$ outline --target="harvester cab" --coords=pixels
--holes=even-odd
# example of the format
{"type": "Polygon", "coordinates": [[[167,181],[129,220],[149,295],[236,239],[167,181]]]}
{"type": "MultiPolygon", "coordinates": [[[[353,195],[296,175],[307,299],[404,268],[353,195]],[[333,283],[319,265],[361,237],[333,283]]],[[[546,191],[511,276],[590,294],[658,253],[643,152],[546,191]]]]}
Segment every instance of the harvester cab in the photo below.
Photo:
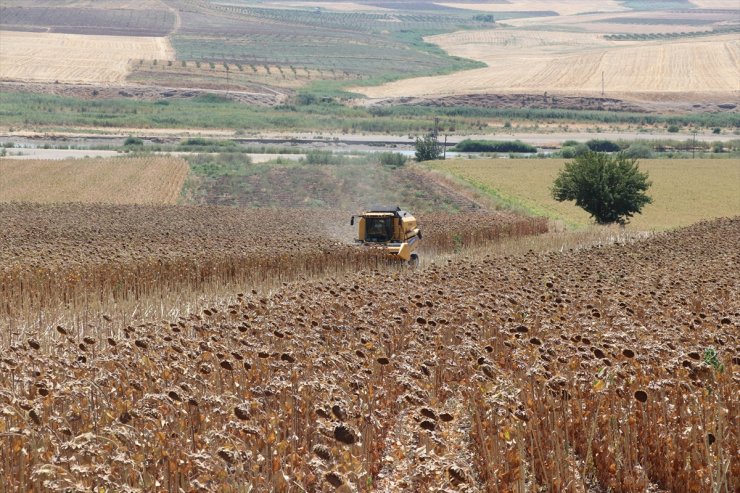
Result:
{"type": "Polygon", "coordinates": [[[356,241],[360,244],[380,248],[404,261],[407,261],[413,265],[419,264],[419,257],[416,250],[422,237],[421,232],[417,225],[417,221],[413,215],[397,207],[374,207],[360,215],[352,216],[350,224],[358,226],[358,237],[356,241]]]}

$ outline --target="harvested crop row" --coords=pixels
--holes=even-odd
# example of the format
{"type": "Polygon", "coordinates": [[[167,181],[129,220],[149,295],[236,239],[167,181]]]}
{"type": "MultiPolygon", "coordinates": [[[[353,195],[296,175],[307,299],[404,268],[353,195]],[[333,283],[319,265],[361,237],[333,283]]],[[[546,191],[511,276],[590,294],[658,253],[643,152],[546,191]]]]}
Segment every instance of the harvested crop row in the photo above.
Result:
{"type": "Polygon", "coordinates": [[[621,493],[659,488],[671,491],[737,491],[740,474],[738,420],[740,284],[732,266],[740,263],[738,253],[725,247],[740,242],[740,219],[704,223],[637,243],[569,252],[457,261],[419,271],[367,271],[339,278],[290,284],[268,296],[238,295],[235,302],[171,321],[137,324],[110,338],[60,327],[52,334],[38,334],[14,345],[0,361],[0,408],[2,481],[22,489],[85,487],[237,491],[250,484],[254,491],[325,490],[497,491],[610,489],[621,493]]]}
{"type": "MultiPolygon", "coordinates": [[[[388,261],[368,249],[358,249],[351,245],[355,232],[349,225],[350,214],[332,210],[239,209],[224,207],[131,206],[68,204],[57,205],[0,204],[0,317],[11,326],[29,323],[40,328],[62,313],[79,315],[77,323],[84,325],[89,316],[110,310],[124,311],[124,307],[136,308],[153,303],[160,306],[166,297],[189,298],[226,289],[268,289],[297,278],[341,273],[362,268],[374,268],[388,261]]],[[[508,236],[538,234],[547,231],[546,221],[503,214],[431,215],[420,218],[426,234],[423,243],[426,253],[441,253],[484,244],[508,236]]]]}

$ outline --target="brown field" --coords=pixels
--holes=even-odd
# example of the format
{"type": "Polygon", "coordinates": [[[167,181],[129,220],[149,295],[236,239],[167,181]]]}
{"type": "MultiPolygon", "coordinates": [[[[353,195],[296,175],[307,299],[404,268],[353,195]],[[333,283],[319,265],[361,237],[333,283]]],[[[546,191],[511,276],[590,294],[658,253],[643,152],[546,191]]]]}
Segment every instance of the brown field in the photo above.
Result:
{"type": "MultiPolygon", "coordinates": [[[[728,159],[645,159],[639,161],[640,168],[648,173],[653,184],[648,193],[653,199],[653,203],[644,207],[643,213],[632,218],[630,228],[641,230],[666,229],[689,225],[705,219],[740,216],[740,161],[728,159]]],[[[558,159],[484,159],[469,160],[458,159],[434,162],[431,167],[457,176],[470,183],[492,189],[507,202],[536,213],[563,219],[570,223],[583,225],[590,222],[588,214],[570,202],[556,202],[550,195],[550,187],[565,161],[558,159]]]]}
{"type": "Polygon", "coordinates": [[[439,45],[451,54],[484,61],[489,67],[447,75],[402,80],[380,86],[356,89],[371,97],[395,97],[415,95],[441,95],[494,92],[508,92],[574,94],[601,94],[603,72],[606,96],[643,97],[650,93],[671,94],[680,99],[682,93],[705,93],[737,98],[739,93],[737,81],[740,70],[740,42],[736,35],[729,35],[661,41],[609,42],[594,33],[578,33],[514,30],[495,30],[452,33],[430,37],[429,41],[439,45]]]}
{"type": "Polygon", "coordinates": [[[95,35],[106,35],[156,37],[168,36],[176,26],[177,18],[174,12],[164,9],[157,10],[98,8],[83,8],[67,6],[45,7],[11,7],[3,6],[0,12],[0,30],[95,35]]]}
{"type": "Polygon", "coordinates": [[[570,15],[596,11],[599,12],[616,12],[626,10],[617,0],[607,0],[596,3],[585,0],[558,0],[556,3],[549,0],[514,0],[512,1],[487,3],[465,2],[453,2],[455,3],[436,2],[440,5],[461,9],[468,9],[477,11],[492,12],[509,12],[513,11],[532,12],[556,12],[560,15],[570,15]]]}
{"type": "MultiPolygon", "coordinates": [[[[12,327],[22,319],[40,329],[44,322],[37,316],[41,311],[54,318],[65,317],[71,325],[78,324],[92,312],[116,314],[124,319],[148,304],[158,307],[166,300],[175,305],[184,299],[195,302],[203,293],[233,289],[275,288],[284,281],[324,274],[336,274],[364,267],[376,267],[386,262],[369,250],[349,247],[355,234],[347,219],[353,213],[334,209],[246,209],[206,206],[120,206],[116,205],[0,203],[0,228],[3,247],[0,251],[0,278],[3,295],[0,320],[12,327]],[[38,292],[47,293],[39,299],[38,292]]],[[[482,247],[505,238],[545,233],[548,221],[539,218],[528,218],[505,213],[476,213],[455,215],[431,213],[419,217],[426,232],[421,252],[432,257],[468,248],[482,247]]]]}
{"type": "Polygon", "coordinates": [[[53,82],[115,83],[123,81],[128,73],[131,60],[150,59],[167,60],[174,59],[174,53],[166,37],[102,36],[71,34],[0,31],[0,80],[15,80],[53,82]]]}
{"type": "Polygon", "coordinates": [[[697,7],[703,9],[730,9],[735,8],[736,10],[738,6],[732,2],[728,2],[727,0],[691,0],[691,3],[697,7]]]}
{"type": "Polygon", "coordinates": [[[173,204],[177,202],[189,167],[183,159],[166,157],[148,157],[144,158],[113,158],[48,160],[0,159],[0,202],[15,202],[19,201],[43,203],[72,202],[126,204],[173,204]]]}
{"type": "Polygon", "coordinates": [[[265,2],[264,6],[268,8],[318,8],[329,11],[344,12],[367,12],[390,11],[391,9],[372,4],[366,4],[350,2],[333,2],[311,1],[283,1],[281,2],[265,2]]]}
{"type": "Polygon", "coordinates": [[[3,0],[3,6],[10,7],[56,7],[79,8],[104,9],[120,9],[143,10],[157,10],[166,9],[167,5],[161,0],[3,0]]]}
{"type": "MultiPolygon", "coordinates": [[[[287,284],[267,294],[244,292],[189,315],[156,315],[148,322],[121,320],[91,308],[77,325],[44,320],[44,329],[22,324],[3,332],[0,380],[0,481],[14,490],[127,489],[174,491],[427,491],[610,491],[733,492],[740,486],[738,410],[740,284],[732,268],[740,259],[727,245],[740,242],[740,219],[701,224],[638,242],[561,253],[460,257],[416,271],[382,268],[287,284]]],[[[22,256],[4,250],[3,273],[8,276],[7,259],[46,266],[80,244],[94,258],[122,245],[115,236],[101,242],[108,232],[116,232],[144,256],[157,245],[170,255],[169,243],[186,245],[208,265],[219,260],[224,247],[258,263],[255,254],[269,263],[251,272],[270,273],[268,265],[303,266],[298,272],[360,262],[357,257],[321,252],[335,247],[315,235],[304,235],[302,216],[212,209],[97,209],[109,218],[98,223],[82,205],[62,208],[81,222],[53,221],[46,236],[25,220],[35,216],[44,224],[61,210],[14,205],[0,216],[11,220],[0,232],[25,238],[22,256]],[[158,237],[162,243],[130,242],[132,236],[158,237]],[[107,223],[101,235],[93,228],[107,223]]],[[[176,282],[178,271],[152,265],[138,277],[176,282]]],[[[51,291],[39,283],[33,285],[42,297],[51,291]]]]}

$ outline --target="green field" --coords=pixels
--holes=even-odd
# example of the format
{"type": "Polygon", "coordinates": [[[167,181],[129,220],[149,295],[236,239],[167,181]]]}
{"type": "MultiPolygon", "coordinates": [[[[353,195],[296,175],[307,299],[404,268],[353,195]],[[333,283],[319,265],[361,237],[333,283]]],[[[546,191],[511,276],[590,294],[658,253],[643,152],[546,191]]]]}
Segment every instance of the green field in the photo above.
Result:
{"type": "MultiPolygon", "coordinates": [[[[629,228],[641,230],[664,230],[692,224],[703,219],[740,215],[740,161],[733,159],[655,159],[639,161],[640,169],[647,171],[653,184],[648,193],[653,199],[653,203],[646,206],[641,214],[633,217],[629,228]]],[[[472,160],[456,159],[428,163],[429,168],[459,177],[504,204],[528,212],[563,220],[572,225],[583,226],[590,223],[589,215],[571,202],[557,202],[550,195],[549,189],[565,161],[560,159],[486,159],[472,160]]]]}
{"type": "Polygon", "coordinates": [[[310,8],[275,8],[255,7],[243,1],[226,5],[206,4],[182,6],[180,27],[170,38],[178,59],[208,62],[277,66],[326,71],[325,79],[364,80],[368,83],[381,82],[403,77],[451,72],[485,66],[481,63],[451,56],[437,46],[422,41],[424,36],[463,29],[489,28],[495,24],[476,19],[476,13],[443,8],[428,12],[409,9],[395,10],[392,14],[377,12],[339,12],[310,8]]]}

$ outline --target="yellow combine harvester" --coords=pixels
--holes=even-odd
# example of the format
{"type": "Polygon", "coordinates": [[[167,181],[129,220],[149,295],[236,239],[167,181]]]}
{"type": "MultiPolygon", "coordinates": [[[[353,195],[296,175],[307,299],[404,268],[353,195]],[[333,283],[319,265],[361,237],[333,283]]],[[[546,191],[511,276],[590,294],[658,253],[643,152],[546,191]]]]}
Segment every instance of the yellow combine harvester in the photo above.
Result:
{"type": "Polygon", "coordinates": [[[417,220],[408,212],[402,210],[398,207],[374,207],[360,215],[352,216],[350,224],[354,226],[356,217],[358,220],[358,237],[356,241],[361,244],[381,248],[391,254],[413,265],[417,265],[420,257],[415,252],[422,237],[421,231],[417,226],[417,220]]]}

